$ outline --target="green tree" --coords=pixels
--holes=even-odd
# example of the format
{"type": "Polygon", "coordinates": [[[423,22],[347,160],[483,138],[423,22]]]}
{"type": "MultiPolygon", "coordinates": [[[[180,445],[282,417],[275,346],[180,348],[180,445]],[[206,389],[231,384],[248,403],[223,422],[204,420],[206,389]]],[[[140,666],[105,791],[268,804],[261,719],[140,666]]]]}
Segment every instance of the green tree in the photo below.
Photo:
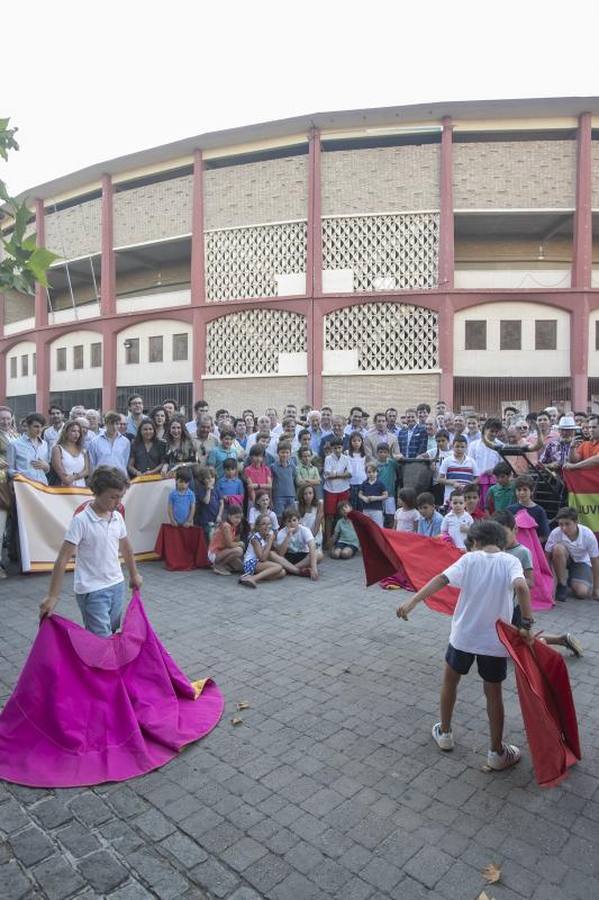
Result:
{"type": "MultiPolygon", "coordinates": [[[[48,288],[47,273],[48,267],[58,256],[44,248],[36,246],[36,235],[32,234],[25,238],[25,232],[30,219],[31,213],[25,202],[19,202],[9,195],[5,182],[0,179],[0,201],[2,213],[12,219],[12,229],[7,231],[6,235],[0,232],[0,246],[3,252],[0,262],[0,291],[15,291],[28,294],[34,294],[36,282],[48,288]]],[[[19,146],[15,138],[17,129],[9,127],[9,118],[0,119],[0,157],[6,162],[10,150],[18,151],[19,146]]]]}

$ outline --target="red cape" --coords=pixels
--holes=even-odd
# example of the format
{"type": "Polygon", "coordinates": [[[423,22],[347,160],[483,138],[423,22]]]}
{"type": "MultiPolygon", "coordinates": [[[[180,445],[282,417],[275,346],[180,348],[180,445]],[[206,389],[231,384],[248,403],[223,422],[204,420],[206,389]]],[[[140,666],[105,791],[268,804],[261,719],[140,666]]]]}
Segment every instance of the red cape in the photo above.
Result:
{"type": "Polygon", "coordinates": [[[533,648],[529,648],[520,636],[517,629],[499,620],[496,625],[498,635],[514,662],[519,699],[537,783],[544,787],[556,786],[566,777],[568,768],[582,758],[575,708],[571,691],[567,667],[561,655],[540,640],[535,640],[533,648]]]}
{"type": "MultiPolygon", "coordinates": [[[[387,577],[399,572],[407,577],[414,590],[418,590],[452,564],[464,554],[448,541],[415,534],[380,528],[369,518],[361,513],[353,511],[348,515],[353,523],[361,545],[367,584],[372,585],[387,577]]],[[[448,586],[425,601],[426,605],[433,610],[449,615],[453,614],[459,593],[458,589],[448,586]]]]}
{"type": "Polygon", "coordinates": [[[199,526],[185,527],[178,527],[168,524],[162,524],[156,541],[155,552],[164,561],[166,569],[174,571],[184,571],[199,568],[210,568],[210,563],[208,559],[206,541],[203,529],[199,526]]]}

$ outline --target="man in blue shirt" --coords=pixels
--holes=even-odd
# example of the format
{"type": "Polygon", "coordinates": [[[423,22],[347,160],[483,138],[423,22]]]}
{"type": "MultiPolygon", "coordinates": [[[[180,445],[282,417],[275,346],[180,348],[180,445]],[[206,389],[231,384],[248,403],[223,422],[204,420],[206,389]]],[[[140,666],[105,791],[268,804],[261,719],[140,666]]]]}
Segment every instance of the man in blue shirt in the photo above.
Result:
{"type": "Polygon", "coordinates": [[[404,458],[413,459],[426,452],[428,440],[426,428],[424,425],[417,423],[416,409],[410,408],[406,410],[406,425],[398,431],[397,437],[400,453],[404,458]]]}
{"type": "Polygon", "coordinates": [[[8,444],[6,454],[8,473],[11,477],[20,474],[34,481],[47,484],[47,479],[46,475],[50,468],[50,452],[46,441],[41,438],[42,430],[45,424],[45,418],[39,413],[31,413],[25,418],[26,431],[8,444]]]}
{"type": "Polygon", "coordinates": [[[92,442],[88,451],[90,463],[90,473],[99,466],[103,465],[116,467],[128,477],[128,465],[131,447],[131,443],[124,435],[119,433],[118,428],[120,417],[119,413],[110,411],[105,416],[105,426],[104,433],[100,433],[92,442]]]}

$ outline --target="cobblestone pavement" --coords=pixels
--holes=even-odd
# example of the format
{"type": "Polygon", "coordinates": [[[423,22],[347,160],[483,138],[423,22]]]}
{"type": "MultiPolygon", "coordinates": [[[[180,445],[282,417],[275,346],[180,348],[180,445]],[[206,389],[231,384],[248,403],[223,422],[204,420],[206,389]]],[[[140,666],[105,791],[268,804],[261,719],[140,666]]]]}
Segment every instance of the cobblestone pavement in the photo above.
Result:
{"type": "MultiPolygon", "coordinates": [[[[474,674],[463,681],[456,711],[454,753],[442,755],[431,740],[430,729],[437,716],[439,683],[449,619],[420,608],[406,625],[393,616],[401,594],[364,588],[361,560],[344,563],[326,562],[319,583],[292,578],[251,591],[209,573],[166,573],[158,563],[143,565],[145,605],[158,634],[190,677],[213,675],[226,695],[226,711],[218,728],[161,770],[125,784],[56,791],[34,790],[0,783],[0,897],[7,900],[30,897],[132,900],[145,897],[297,900],[389,898],[477,898],[484,889],[495,900],[597,898],[599,879],[599,709],[598,704],[599,604],[572,601],[538,617],[546,630],[571,630],[580,636],[587,651],[582,660],[568,660],[582,732],[584,758],[561,788],[540,790],[533,779],[511,673],[506,684],[507,735],[526,750],[521,764],[507,773],[485,774],[486,722],[481,685],[474,674]],[[481,871],[491,861],[501,867],[501,883],[486,886],[481,871]],[[239,700],[250,704],[242,713],[235,710],[239,700]]],[[[36,609],[48,581],[44,575],[1,582],[0,697],[4,701],[18,675],[36,629],[36,609]]],[[[68,579],[59,611],[79,620],[68,579]]]]}

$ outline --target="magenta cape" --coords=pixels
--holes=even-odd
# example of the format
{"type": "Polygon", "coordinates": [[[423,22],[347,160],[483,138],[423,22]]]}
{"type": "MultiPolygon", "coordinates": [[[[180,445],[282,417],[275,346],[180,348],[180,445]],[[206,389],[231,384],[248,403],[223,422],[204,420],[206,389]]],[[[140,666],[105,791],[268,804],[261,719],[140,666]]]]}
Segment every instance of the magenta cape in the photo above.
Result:
{"type": "Polygon", "coordinates": [[[554,581],[553,576],[537,534],[537,522],[525,509],[521,509],[515,515],[518,531],[517,540],[530,551],[533,565],[534,579],[534,584],[530,592],[533,609],[538,610],[550,609],[554,605],[553,596],[554,581]]]}
{"type": "Polygon", "coordinates": [[[496,626],[498,635],[514,662],[519,699],[537,783],[544,787],[554,787],[566,777],[569,767],[582,758],[576,715],[569,679],[567,666],[559,653],[541,641],[535,640],[533,648],[528,647],[514,627],[498,620],[496,626]]]}
{"type": "Polygon", "coordinates": [[[108,781],[120,781],[149,772],[174,758],[183,746],[204,736],[218,723],[225,703],[217,686],[210,679],[193,686],[170,657],[152,629],[138,594],[134,594],[125,617],[122,632],[109,639],[98,637],[70,620],[55,615],[43,621],[14,691],[0,716],[0,779],[34,787],[65,787],[93,785],[108,781]]]}

